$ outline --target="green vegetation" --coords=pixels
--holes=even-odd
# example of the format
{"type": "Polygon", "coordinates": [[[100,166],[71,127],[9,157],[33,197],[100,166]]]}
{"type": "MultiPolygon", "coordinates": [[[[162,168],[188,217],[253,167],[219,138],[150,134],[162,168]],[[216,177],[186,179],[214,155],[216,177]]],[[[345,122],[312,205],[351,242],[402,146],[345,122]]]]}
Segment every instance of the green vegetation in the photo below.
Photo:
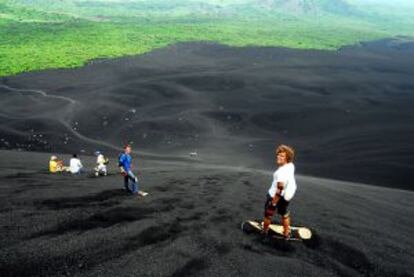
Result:
{"type": "Polygon", "coordinates": [[[167,1],[155,0],[87,0],[36,0],[0,0],[0,77],[23,72],[51,68],[68,68],[80,66],[92,59],[98,58],[140,54],[181,41],[210,41],[235,46],[275,46],[335,50],[345,45],[354,44],[358,42],[400,35],[414,36],[414,20],[411,16],[414,8],[410,6],[388,8],[384,6],[361,4],[362,0],[345,1],[341,0],[311,0],[293,1],[285,0],[263,1],[264,5],[255,0],[205,0],[191,1],[171,0],[167,1]]]}

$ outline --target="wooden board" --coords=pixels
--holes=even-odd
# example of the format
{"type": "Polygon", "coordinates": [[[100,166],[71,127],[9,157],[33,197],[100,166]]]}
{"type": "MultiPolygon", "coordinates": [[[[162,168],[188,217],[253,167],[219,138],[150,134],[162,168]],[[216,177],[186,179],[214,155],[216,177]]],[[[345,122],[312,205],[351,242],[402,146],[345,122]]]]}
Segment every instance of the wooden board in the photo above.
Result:
{"type": "MultiPolygon", "coordinates": [[[[311,231],[308,228],[304,227],[299,227],[291,226],[292,237],[304,240],[311,239],[312,235],[311,231]]],[[[275,224],[271,224],[269,228],[271,230],[277,234],[283,236],[283,226],[281,225],[275,224]]]]}
{"type": "Polygon", "coordinates": [[[262,232],[263,228],[262,223],[258,223],[257,221],[247,221],[248,225],[249,224],[260,232],[261,230],[262,232]]]}
{"type": "Polygon", "coordinates": [[[139,191],[139,195],[143,197],[147,196],[149,193],[143,191],[139,191]]]}
{"type": "MultiPolygon", "coordinates": [[[[292,234],[290,240],[307,240],[311,239],[312,235],[312,234],[311,230],[305,227],[302,227],[290,226],[292,234]]],[[[275,238],[279,238],[284,239],[283,234],[283,226],[278,224],[271,224],[269,227],[269,231],[271,231],[275,238]]],[[[260,222],[250,220],[243,223],[244,224],[248,224],[252,227],[258,232],[261,232],[263,229],[263,224],[264,223],[260,222]]],[[[245,228],[242,224],[242,229],[246,230],[245,229],[245,228]]]]}

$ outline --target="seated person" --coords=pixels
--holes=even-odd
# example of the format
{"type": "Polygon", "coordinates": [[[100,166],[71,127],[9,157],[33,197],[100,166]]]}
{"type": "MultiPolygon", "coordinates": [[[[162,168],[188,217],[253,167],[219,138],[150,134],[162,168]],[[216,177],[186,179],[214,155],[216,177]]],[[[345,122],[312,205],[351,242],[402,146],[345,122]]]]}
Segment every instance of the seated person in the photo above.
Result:
{"type": "Polygon", "coordinates": [[[72,174],[78,174],[82,172],[83,170],[83,166],[79,158],[78,159],[76,154],[74,154],[70,161],[70,164],[69,169],[72,174]]]}
{"type": "Polygon", "coordinates": [[[106,176],[107,174],[107,164],[109,163],[109,159],[105,157],[104,156],[101,152],[97,151],[96,150],[95,155],[97,155],[97,159],[96,163],[97,165],[95,168],[95,175],[97,176],[102,175],[106,176]]]}
{"type": "Polygon", "coordinates": [[[49,164],[49,172],[52,173],[56,173],[61,172],[68,171],[68,168],[63,165],[63,161],[58,159],[55,155],[51,156],[49,164]]]}

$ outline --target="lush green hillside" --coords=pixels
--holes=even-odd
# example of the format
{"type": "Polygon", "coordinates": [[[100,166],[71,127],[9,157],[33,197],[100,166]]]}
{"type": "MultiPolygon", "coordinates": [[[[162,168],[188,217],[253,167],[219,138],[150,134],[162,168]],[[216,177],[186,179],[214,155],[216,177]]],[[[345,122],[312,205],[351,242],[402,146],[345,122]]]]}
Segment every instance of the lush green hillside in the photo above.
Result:
{"type": "Polygon", "coordinates": [[[79,66],[92,59],[100,57],[114,57],[144,53],[180,41],[213,41],[234,46],[256,45],[261,46],[278,46],[335,50],[343,46],[361,41],[401,35],[413,36],[414,32],[413,6],[401,4],[373,4],[372,0],[365,2],[361,0],[197,0],[123,0],[0,0],[0,76],[10,75],[22,72],[50,68],[63,68],[79,66]]]}

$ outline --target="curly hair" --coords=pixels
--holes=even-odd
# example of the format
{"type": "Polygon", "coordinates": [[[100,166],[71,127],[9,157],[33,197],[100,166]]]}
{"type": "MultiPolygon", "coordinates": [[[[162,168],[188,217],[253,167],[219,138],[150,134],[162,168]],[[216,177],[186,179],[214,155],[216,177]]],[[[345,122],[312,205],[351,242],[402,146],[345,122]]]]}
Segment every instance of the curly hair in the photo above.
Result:
{"type": "Polygon", "coordinates": [[[276,154],[278,154],[282,152],[286,154],[286,158],[288,163],[291,162],[293,162],[295,156],[295,152],[293,148],[289,146],[282,144],[278,146],[276,150],[276,154]]]}

